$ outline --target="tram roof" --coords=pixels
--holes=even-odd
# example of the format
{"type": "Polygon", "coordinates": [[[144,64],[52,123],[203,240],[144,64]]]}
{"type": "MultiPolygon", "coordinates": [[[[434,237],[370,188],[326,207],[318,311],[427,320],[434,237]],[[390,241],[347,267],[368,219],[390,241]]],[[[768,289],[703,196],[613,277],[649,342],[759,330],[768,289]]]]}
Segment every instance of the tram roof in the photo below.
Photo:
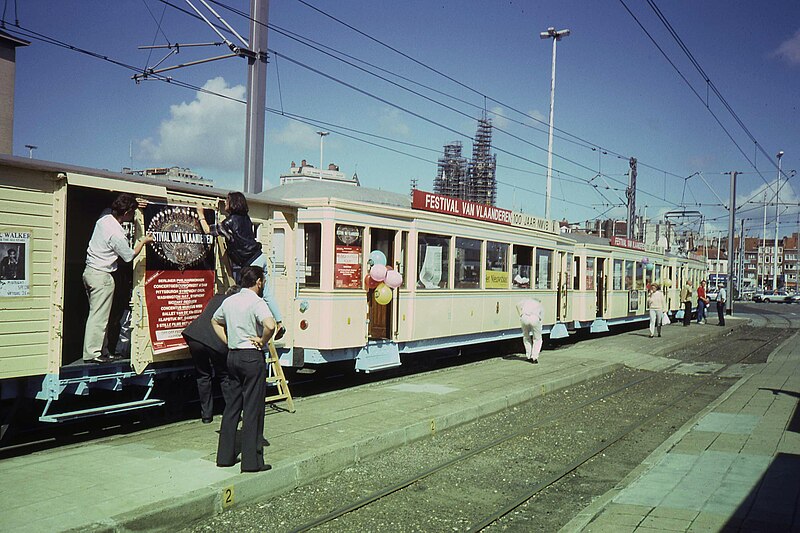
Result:
{"type": "Polygon", "coordinates": [[[411,208],[411,201],[409,196],[378,189],[323,181],[311,180],[307,181],[291,182],[273,188],[258,194],[258,197],[268,202],[323,198],[345,200],[403,208],[411,208]]]}
{"type": "MultiPolygon", "coordinates": [[[[136,175],[57,162],[27,158],[5,154],[0,154],[0,164],[18,168],[43,172],[81,174],[135,183],[160,186],[170,190],[210,196],[225,197],[230,190],[213,187],[202,186],[176,182],[167,180],[136,175]]],[[[295,209],[300,208],[298,204],[278,198],[268,200],[271,204],[280,207],[295,209]]],[[[245,193],[246,198],[264,201],[267,200],[259,194],[254,195],[249,193],[245,193]]]]}

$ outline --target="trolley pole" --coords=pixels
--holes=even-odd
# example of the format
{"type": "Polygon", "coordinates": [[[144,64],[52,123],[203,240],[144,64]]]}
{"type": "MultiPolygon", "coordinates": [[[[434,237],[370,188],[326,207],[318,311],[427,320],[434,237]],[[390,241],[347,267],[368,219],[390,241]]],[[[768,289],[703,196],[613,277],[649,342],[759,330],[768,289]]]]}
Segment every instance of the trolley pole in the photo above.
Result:
{"type": "MultiPolygon", "coordinates": [[[[735,293],[733,279],[734,281],[734,251],[735,215],[736,207],[735,203],[736,193],[736,181],[737,171],[731,171],[729,211],[728,240],[728,273],[728,281],[727,314],[733,315],[733,302],[735,293]]],[[[740,280],[737,278],[737,290],[739,285],[740,280]]]]}

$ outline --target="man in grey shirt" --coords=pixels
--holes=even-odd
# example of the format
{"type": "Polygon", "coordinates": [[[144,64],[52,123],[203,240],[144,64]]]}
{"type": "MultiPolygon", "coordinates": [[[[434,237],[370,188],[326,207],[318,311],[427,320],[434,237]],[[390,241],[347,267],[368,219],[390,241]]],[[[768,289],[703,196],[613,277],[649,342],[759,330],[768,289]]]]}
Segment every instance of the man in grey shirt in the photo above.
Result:
{"type": "Polygon", "coordinates": [[[256,472],[268,470],[272,467],[263,461],[263,435],[265,411],[266,379],[266,364],[263,350],[274,332],[276,325],[274,318],[262,297],[264,285],[262,268],[255,266],[249,266],[242,269],[240,275],[242,291],[225,299],[212,318],[212,326],[216,334],[228,347],[227,365],[229,373],[229,392],[231,401],[226,403],[221,423],[217,455],[217,466],[224,467],[233,466],[236,461],[235,438],[240,414],[242,418],[242,451],[241,472],[256,472]]]}

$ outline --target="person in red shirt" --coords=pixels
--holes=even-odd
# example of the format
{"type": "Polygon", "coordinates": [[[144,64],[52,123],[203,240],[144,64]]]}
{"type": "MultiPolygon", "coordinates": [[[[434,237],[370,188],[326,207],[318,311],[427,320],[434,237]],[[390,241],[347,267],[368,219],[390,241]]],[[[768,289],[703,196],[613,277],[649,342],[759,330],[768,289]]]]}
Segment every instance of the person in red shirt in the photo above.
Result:
{"type": "Polygon", "coordinates": [[[702,280],[697,290],[698,301],[697,310],[697,324],[706,324],[706,310],[709,304],[709,300],[706,294],[706,281],[702,280]]]}

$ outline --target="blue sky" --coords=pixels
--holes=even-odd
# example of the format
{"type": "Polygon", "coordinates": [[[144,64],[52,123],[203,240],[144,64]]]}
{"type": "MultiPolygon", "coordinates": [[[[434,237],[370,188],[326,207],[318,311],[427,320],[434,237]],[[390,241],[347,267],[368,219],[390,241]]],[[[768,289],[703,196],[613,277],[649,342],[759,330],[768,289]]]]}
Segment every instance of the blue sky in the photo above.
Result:
{"type": "MultiPolygon", "coordinates": [[[[444,143],[460,139],[469,157],[477,118],[485,108],[497,127],[493,139],[498,157],[498,205],[543,216],[552,47],[538,35],[550,25],[573,33],[558,44],[555,114],[553,217],[576,221],[608,216],[624,217],[623,199],[629,156],[639,160],[637,205],[651,216],[682,208],[704,212],[711,232],[727,227],[719,197],[728,202],[728,170],[742,171],[738,184],[740,203],[752,198],[763,201],[763,188],[774,187],[777,171],[774,154],[784,149],[783,171],[800,170],[800,114],[797,106],[800,87],[800,2],[786,0],[766,2],[694,1],[653,1],[713,84],[708,86],[645,0],[559,1],[370,1],[272,0],[270,7],[269,47],[280,55],[270,57],[267,82],[267,120],[264,188],[272,186],[293,161],[319,162],[319,129],[332,132],[325,140],[325,163],[334,162],[348,175],[357,172],[362,185],[405,193],[415,177],[421,189],[432,190],[437,160],[444,143]],[[336,60],[285,35],[286,30],[373,65],[363,67],[447,105],[449,109],[336,60]],[[452,81],[374,41],[379,41],[450,77],[452,81]],[[640,22],[681,73],[676,71],[640,27],[640,22]],[[719,92],[747,130],[730,114],[713,89],[719,92]],[[281,112],[305,117],[310,124],[292,120],[281,112]],[[351,139],[344,134],[362,138],[381,147],[351,139]],[[395,78],[397,74],[429,88],[395,78]]],[[[17,52],[14,154],[28,156],[27,144],[37,145],[36,158],[114,170],[167,165],[189,166],[225,188],[242,188],[244,109],[246,66],[242,59],[233,58],[171,72],[177,81],[231,97],[227,99],[159,81],[133,82],[127,68],[33,39],[26,29],[139,68],[158,63],[167,52],[139,50],[140,45],[211,42],[219,39],[206,24],[158,0],[31,0],[5,3],[6,30],[33,42],[17,52]]],[[[185,48],[162,63],[162,67],[226,53],[225,47],[185,48]]],[[[763,206],[744,204],[749,236],[762,233],[763,206]]],[[[248,37],[248,20],[218,4],[211,4],[243,37],[248,37]]],[[[781,205],[781,232],[797,230],[800,209],[781,205]]],[[[781,188],[780,203],[797,203],[795,176],[781,188]]],[[[224,5],[248,12],[249,0],[227,0],[224,5]]],[[[183,9],[190,9],[185,0],[168,0],[183,9]]]]}

